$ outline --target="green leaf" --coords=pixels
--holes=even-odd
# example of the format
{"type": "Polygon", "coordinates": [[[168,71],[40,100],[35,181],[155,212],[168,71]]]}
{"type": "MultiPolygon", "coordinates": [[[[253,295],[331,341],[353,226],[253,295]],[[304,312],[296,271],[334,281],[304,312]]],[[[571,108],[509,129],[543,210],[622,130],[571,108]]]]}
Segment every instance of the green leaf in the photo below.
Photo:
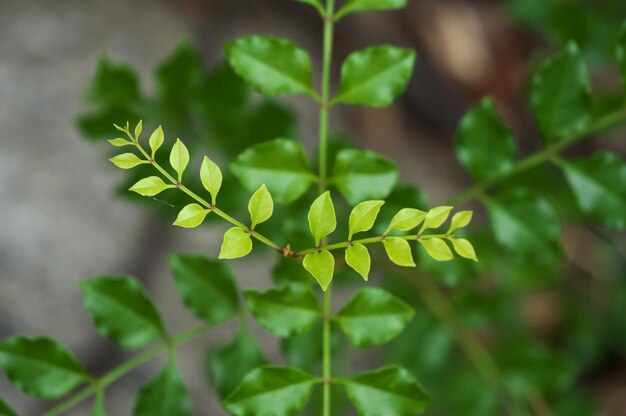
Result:
{"type": "Polygon", "coordinates": [[[46,399],[56,399],[68,393],[80,384],[90,381],[90,377],[83,366],[79,363],[75,356],[64,346],[49,338],[30,338],[22,336],[16,336],[3,340],[0,344],[0,365],[13,385],[27,394],[46,399]]]}
{"type": "Polygon", "coordinates": [[[225,44],[225,48],[231,65],[240,76],[255,89],[266,95],[272,96],[282,94],[302,94],[316,96],[312,86],[311,60],[307,52],[288,40],[269,36],[255,36],[241,38],[225,44]]]}
{"type": "Polygon", "coordinates": [[[151,156],[154,160],[157,151],[162,145],[164,141],[164,134],[163,130],[160,125],[151,135],[149,139],[149,144],[151,151],[151,156]]]}
{"type": "Polygon", "coordinates": [[[257,225],[266,221],[273,215],[273,202],[272,197],[265,185],[262,185],[252,196],[248,205],[248,209],[251,219],[251,228],[255,228],[257,225]]]}
{"type": "Polygon", "coordinates": [[[195,203],[193,203],[185,206],[179,213],[173,225],[178,226],[184,228],[193,228],[197,227],[202,224],[205,218],[211,211],[195,203]]]}
{"type": "Polygon", "coordinates": [[[218,259],[233,259],[246,256],[252,249],[252,243],[250,234],[239,227],[231,227],[225,234],[218,259]]]}
{"type": "Polygon", "coordinates": [[[581,210],[603,226],[622,230],[626,228],[626,161],[611,153],[599,153],[568,163],[563,164],[564,173],[575,195],[581,210]]]}
{"type": "Polygon", "coordinates": [[[559,217],[555,209],[547,199],[521,188],[509,190],[493,199],[485,200],[491,222],[492,228],[497,242],[510,251],[543,263],[550,263],[560,258],[562,253],[560,245],[561,230],[559,217]]]}
{"type": "Polygon", "coordinates": [[[273,289],[263,292],[248,290],[244,292],[249,310],[262,327],[281,337],[289,337],[309,331],[316,321],[322,316],[316,296],[308,286],[300,284],[290,284],[279,288],[273,289]]]}
{"type": "Polygon", "coordinates": [[[365,201],[360,203],[352,209],[349,219],[349,233],[348,240],[352,239],[353,234],[370,230],[372,228],[380,210],[385,201],[365,201]]]}
{"type": "Polygon", "coordinates": [[[125,153],[116,156],[110,159],[109,159],[113,164],[122,169],[131,169],[141,164],[149,163],[146,161],[141,159],[132,153],[125,153]]]}
{"type": "Polygon", "coordinates": [[[337,154],[332,177],[329,182],[337,187],[351,205],[355,205],[365,200],[385,199],[392,191],[398,177],[398,170],[394,163],[374,152],[351,149],[344,149],[337,154]]]}
{"type": "Polygon", "coordinates": [[[242,382],[224,402],[225,409],[235,416],[295,416],[301,412],[309,399],[312,387],[316,380],[308,374],[296,368],[272,366],[263,366],[249,372],[242,382]]]}
{"type": "Polygon", "coordinates": [[[106,416],[105,399],[105,394],[103,390],[100,390],[94,394],[94,403],[92,411],[91,416],[106,416]]]}
{"type": "Polygon", "coordinates": [[[500,116],[492,98],[488,97],[482,100],[480,104],[469,110],[461,121],[455,145],[457,157],[461,163],[471,174],[477,180],[481,181],[499,177],[509,172],[513,165],[516,152],[516,144],[515,139],[500,116]]]}
{"type": "Polygon", "coordinates": [[[79,285],[83,298],[83,304],[92,317],[96,329],[102,334],[125,348],[135,349],[145,346],[160,336],[166,336],[162,321],[157,310],[143,288],[136,279],[128,276],[102,276],[83,281],[79,285]]]}
{"type": "Polygon", "coordinates": [[[465,239],[449,238],[449,239],[458,255],[463,257],[477,262],[478,261],[473,245],[469,241],[465,239]]]}
{"type": "Polygon", "coordinates": [[[267,361],[258,344],[246,328],[242,326],[238,335],[231,343],[226,346],[211,352],[208,358],[208,370],[212,383],[216,388],[220,398],[225,399],[240,383],[246,374],[256,367],[266,364],[267,361]]]}
{"type": "Polygon", "coordinates": [[[135,128],[135,140],[138,141],[143,128],[143,123],[140,119],[135,128]]]}
{"type": "Polygon", "coordinates": [[[383,242],[386,252],[390,260],[394,263],[400,266],[409,267],[414,267],[416,266],[413,260],[411,249],[409,243],[405,239],[398,237],[387,237],[383,242]]]}
{"type": "Polygon", "coordinates": [[[189,162],[189,152],[184,143],[178,138],[172,148],[170,155],[170,163],[173,169],[177,172],[178,176],[178,182],[182,182],[182,176],[189,162]]]}
{"type": "Polygon", "coordinates": [[[176,187],[173,185],[168,185],[159,177],[155,176],[151,176],[140,180],[133,185],[129,190],[137,193],[143,196],[154,196],[158,194],[167,189],[170,189],[176,187]]]}
{"type": "Polygon", "coordinates": [[[451,234],[458,229],[464,228],[470,223],[473,216],[473,212],[466,210],[462,211],[456,213],[453,217],[449,228],[447,234],[451,234]]]}
{"type": "Polygon", "coordinates": [[[531,91],[531,101],[534,113],[546,143],[552,143],[571,138],[583,133],[591,121],[592,107],[591,95],[587,69],[575,43],[569,43],[564,50],[544,61],[533,77],[531,91]]]}
{"type": "Polygon", "coordinates": [[[222,173],[219,167],[212,160],[205,156],[202,163],[200,171],[200,178],[202,183],[204,187],[210,194],[212,198],[212,204],[215,205],[217,196],[221,187],[223,178],[222,173]]]}
{"type": "Polygon", "coordinates": [[[424,247],[427,253],[434,259],[438,261],[448,261],[453,259],[454,257],[450,249],[447,245],[443,239],[437,238],[430,238],[426,239],[422,238],[418,240],[420,244],[424,247]]]}
{"type": "Polygon", "coordinates": [[[384,344],[401,333],[414,316],[415,312],[413,308],[405,302],[382,289],[367,287],[359,290],[355,295],[341,310],[337,316],[337,320],[341,329],[351,342],[358,347],[370,347],[384,344]]]}
{"type": "Polygon", "coordinates": [[[417,209],[411,208],[403,208],[393,217],[389,225],[385,231],[383,235],[387,235],[390,231],[395,230],[403,231],[404,232],[409,231],[417,227],[425,218],[427,214],[426,212],[417,209]]]}
{"type": "Polygon", "coordinates": [[[116,138],[114,139],[109,139],[108,142],[112,145],[116,147],[121,147],[125,146],[134,145],[134,143],[130,141],[123,138],[116,138]]]}
{"type": "Polygon", "coordinates": [[[616,54],[620,70],[623,89],[626,95],[626,20],[622,25],[619,33],[619,37],[616,49],[616,54]]]}
{"type": "Polygon", "coordinates": [[[420,234],[428,229],[432,229],[440,227],[447,219],[453,207],[447,206],[439,206],[429,210],[425,218],[422,226],[420,230],[420,234]]]}
{"type": "Polygon", "coordinates": [[[10,408],[8,404],[1,398],[0,399],[0,415],[5,416],[17,416],[17,415],[14,410],[10,408]]]}
{"type": "Polygon", "coordinates": [[[322,5],[319,1],[320,0],[295,0],[302,3],[311,5],[313,7],[317,10],[320,11],[324,11],[324,9],[322,5]]]}
{"type": "Polygon", "coordinates": [[[333,277],[335,260],[333,256],[328,250],[323,250],[316,253],[307,254],[303,261],[303,266],[317,281],[322,289],[326,291],[333,277]]]}
{"type": "Polygon", "coordinates": [[[337,12],[335,19],[337,20],[346,15],[351,13],[375,10],[399,9],[405,7],[409,0],[346,0],[343,7],[337,12]]]}
{"type": "Polygon", "coordinates": [[[172,362],[153,378],[138,391],[133,412],[133,416],[191,416],[191,403],[187,391],[173,362],[172,362]]]}
{"type": "Polygon", "coordinates": [[[412,374],[406,369],[396,366],[388,366],[377,370],[358,374],[343,382],[349,397],[358,410],[361,416],[412,416],[421,414],[430,403],[430,398],[412,374]]]}
{"type": "Polygon", "coordinates": [[[376,107],[385,107],[391,105],[397,96],[401,94],[406,88],[412,73],[416,55],[413,50],[389,46],[377,46],[354,52],[347,57],[341,68],[341,79],[337,96],[332,100],[332,104],[340,103],[376,107]]]}
{"type": "Polygon", "coordinates": [[[371,263],[371,259],[369,253],[367,249],[364,245],[358,243],[350,245],[346,250],[345,255],[346,263],[358,273],[362,276],[365,281],[369,280],[368,279],[371,263]]]}
{"type": "Polygon", "coordinates": [[[310,208],[308,215],[309,228],[315,240],[315,245],[319,246],[321,239],[334,231],[337,224],[334,206],[329,191],[327,191],[315,199],[310,208]]]}
{"type": "Polygon", "coordinates": [[[188,254],[170,256],[169,262],[177,289],[184,301],[185,307],[195,316],[212,325],[223,322],[235,316],[239,311],[239,303],[238,292],[232,272],[226,263],[210,259],[200,255],[188,254]]]}
{"type": "Polygon", "coordinates": [[[191,41],[183,39],[176,47],[172,53],[160,64],[155,72],[155,85],[159,102],[162,107],[162,111],[168,116],[178,120],[187,120],[188,115],[190,108],[195,102],[194,100],[199,93],[199,89],[203,74],[203,70],[200,53],[191,41]]]}
{"type": "Polygon", "coordinates": [[[304,150],[300,144],[294,141],[286,139],[276,139],[249,148],[239,155],[236,160],[230,166],[233,173],[249,191],[254,191],[265,184],[277,203],[288,203],[295,200],[305,193],[316,178],[312,173],[304,150]]]}
{"type": "Polygon", "coordinates": [[[95,104],[104,107],[123,107],[137,102],[140,98],[140,92],[139,79],[137,74],[131,67],[114,63],[106,58],[100,59],[100,61],[90,89],[90,99],[95,104]]]}

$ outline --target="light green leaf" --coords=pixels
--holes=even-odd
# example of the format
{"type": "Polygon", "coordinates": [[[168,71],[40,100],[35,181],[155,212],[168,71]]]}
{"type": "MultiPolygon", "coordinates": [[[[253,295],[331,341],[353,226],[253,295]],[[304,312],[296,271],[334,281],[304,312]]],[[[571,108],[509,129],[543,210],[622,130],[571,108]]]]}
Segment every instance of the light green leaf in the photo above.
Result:
{"type": "Polygon", "coordinates": [[[139,120],[139,121],[135,128],[135,140],[138,141],[139,139],[139,137],[142,131],[142,124],[143,126],[142,120],[139,120]]]}
{"type": "Polygon", "coordinates": [[[516,144],[515,139],[500,116],[492,98],[488,97],[482,100],[480,104],[469,110],[461,121],[455,144],[457,157],[461,163],[471,174],[476,179],[481,181],[499,177],[509,172],[513,165],[516,152],[516,144]]]}
{"type": "Polygon", "coordinates": [[[347,57],[341,68],[341,79],[337,96],[332,100],[332,104],[340,103],[376,107],[385,107],[391,105],[397,96],[401,94],[406,88],[410,78],[417,54],[412,50],[390,46],[377,46],[354,52],[347,57]]]}
{"type": "Polygon", "coordinates": [[[191,403],[186,389],[182,381],[174,363],[170,362],[167,367],[160,372],[138,391],[133,412],[133,416],[191,416],[191,403]]]}
{"type": "Polygon", "coordinates": [[[246,256],[252,249],[252,243],[250,234],[239,227],[231,227],[225,234],[218,259],[233,259],[246,256]]]}
{"type": "Polygon", "coordinates": [[[154,160],[157,151],[162,145],[164,141],[164,134],[163,130],[160,125],[151,135],[149,139],[149,144],[151,151],[151,156],[154,160]]]}
{"type": "Polygon", "coordinates": [[[200,178],[202,183],[204,187],[210,194],[212,198],[212,204],[215,205],[217,196],[221,187],[223,178],[222,173],[219,167],[212,160],[205,156],[202,163],[200,171],[200,178]]]}
{"type": "Polygon", "coordinates": [[[83,281],[79,285],[85,307],[90,314],[99,333],[107,337],[125,348],[134,349],[145,346],[160,336],[166,337],[165,330],[159,313],[141,285],[136,279],[128,276],[102,276],[83,281]]]}
{"type": "Polygon", "coordinates": [[[210,378],[218,393],[221,399],[225,399],[229,394],[233,392],[243,379],[245,375],[255,368],[268,363],[258,344],[248,331],[245,326],[242,326],[238,335],[231,343],[214,351],[209,354],[207,365],[210,378]]]}
{"type": "Polygon", "coordinates": [[[372,228],[380,210],[385,201],[365,201],[360,203],[352,209],[349,219],[349,233],[348,240],[352,239],[353,234],[370,230],[372,228]]]}
{"type": "Polygon", "coordinates": [[[315,245],[319,246],[321,239],[334,231],[337,224],[334,207],[329,191],[327,191],[315,199],[310,208],[308,215],[309,228],[315,240],[315,245]]]}
{"type": "Polygon", "coordinates": [[[411,208],[403,208],[393,217],[387,229],[385,230],[384,235],[387,235],[390,231],[395,230],[403,231],[404,232],[409,231],[417,227],[425,218],[427,214],[426,212],[417,209],[411,208]]]}
{"type": "Polygon", "coordinates": [[[547,144],[567,139],[583,133],[591,121],[592,107],[591,95],[587,69],[576,44],[572,42],[568,44],[566,48],[552,57],[545,60],[533,77],[531,91],[531,101],[534,114],[547,144]]]}
{"type": "Polygon", "coordinates": [[[337,153],[336,159],[330,183],[337,187],[351,205],[355,205],[365,200],[381,200],[386,198],[392,191],[398,177],[398,170],[394,163],[374,152],[352,149],[344,149],[337,153]]]}
{"type": "Polygon", "coordinates": [[[252,196],[248,205],[248,209],[251,219],[251,228],[254,229],[257,225],[266,221],[273,215],[273,201],[271,195],[265,185],[262,185],[252,196]]]}
{"type": "Polygon", "coordinates": [[[420,415],[430,403],[430,398],[416,379],[408,370],[397,366],[388,366],[377,370],[358,374],[344,381],[345,386],[348,396],[359,412],[360,416],[413,416],[420,415]]]}
{"type": "Polygon", "coordinates": [[[351,245],[346,249],[345,256],[346,263],[362,276],[365,281],[369,280],[368,279],[371,263],[371,259],[368,251],[366,247],[361,244],[357,243],[351,245]]]}
{"type": "Polygon", "coordinates": [[[305,152],[301,145],[293,140],[283,139],[275,139],[249,148],[239,155],[230,167],[234,175],[240,180],[244,187],[251,191],[257,190],[260,186],[265,184],[277,203],[288,203],[295,200],[305,193],[316,178],[311,171],[305,152]]]}
{"type": "Polygon", "coordinates": [[[616,49],[616,54],[620,70],[623,89],[626,95],[626,20],[622,25],[620,30],[619,35],[618,41],[616,49]]]}
{"type": "Polygon", "coordinates": [[[14,410],[10,408],[8,404],[1,398],[0,399],[0,415],[5,416],[17,416],[17,415],[14,410]]]}
{"type": "Polygon", "coordinates": [[[412,319],[415,313],[414,309],[402,300],[381,289],[367,287],[359,290],[355,295],[341,310],[336,318],[341,329],[351,342],[358,347],[370,347],[383,344],[400,334],[412,319]]]}
{"type": "Polygon", "coordinates": [[[177,172],[178,176],[178,182],[182,182],[182,176],[189,162],[189,153],[187,148],[181,140],[178,138],[172,148],[170,155],[170,163],[173,169],[177,172]]]}
{"type": "Polygon", "coordinates": [[[321,12],[325,10],[324,9],[322,5],[319,1],[320,0],[295,0],[302,3],[311,5],[313,7],[317,10],[321,12]]]}
{"type": "Polygon", "coordinates": [[[122,169],[131,169],[141,164],[147,163],[147,161],[139,159],[135,154],[131,153],[126,153],[119,155],[109,159],[113,164],[122,169]]]}
{"type": "Polygon", "coordinates": [[[226,263],[211,259],[200,255],[188,254],[170,256],[169,262],[177,289],[183,298],[186,309],[198,318],[212,325],[223,322],[235,316],[239,311],[239,301],[237,289],[232,272],[226,263]]]}
{"type": "Polygon", "coordinates": [[[447,234],[452,234],[455,230],[460,229],[466,227],[470,223],[473,216],[473,212],[467,210],[461,211],[456,213],[453,217],[451,221],[450,227],[448,230],[447,234]]]}
{"type": "Polygon", "coordinates": [[[449,239],[458,255],[460,256],[477,262],[478,260],[473,246],[468,240],[464,239],[451,238],[449,239]]]}
{"type": "Polygon", "coordinates": [[[64,346],[51,339],[42,337],[32,338],[21,336],[16,336],[3,340],[0,344],[0,366],[5,372],[11,382],[14,386],[27,394],[46,399],[56,399],[68,393],[81,384],[92,380],[85,369],[71,352],[64,346]]]}
{"type": "Polygon", "coordinates": [[[105,399],[105,394],[103,390],[99,390],[94,396],[94,403],[92,411],[91,416],[106,416],[105,399]]]}
{"type": "Polygon", "coordinates": [[[351,13],[375,10],[399,9],[405,7],[409,0],[346,0],[343,7],[336,13],[335,19],[338,20],[344,16],[351,13]]]}
{"type": "Polygon", "coordinates": [[[229,61],[235,71],[240,76],[255,89],[266,95],[273,96],[281,94],[303,94],[312,96],[316,95],[312,87],[311,60],[307,52],[288,40],[269,36],[258,36],[254,35],[242,38],[226,43],[225,47],[229,61]]]}
{"type": "Polygon", "coordinates": [[[335,263],[333,255],[327,250],[323,250],[320,252],[307,254],[304,259],[303,264],[304,268],[315,278],[323,290],[326,291],[332,280],[334,271],[334,265],[335,263]]]}
{"type": "Polygon", "coordinates": [[[317,320],[321,318],[321,311],[316,297],[309,286],[295,283],[263,292],[248,290],[244,292],[249,310],[262,327],[283,338],[301,334],[310,330],[317,320]]]}
{"type": "Polygon", "coordinates": [[[123,138],[115,138],[113,139],[109,139],[108,142],[112,145],[116,147],[121,147],[131,145],[135,144],[134,143],[130,141],[123,138]]]}
{"type": "Polygon", "coordinates": [[[412,256],[411,249],[409,243],[405,239],[397,237],[387,237],[383,242],[386,252],[390,260],[394,263],[400,266],[409,267],[416,267],[412,256]]]}
{"type": "Polygon", "coordinates": [[[621,230],[626,229],[626,161],[611,153],[598,153],[591,156],[579,159],[570,163],[563,164],[564,173],[576,197],[578,204],[583,212],[604,226],[621,230]]]}
{"type": "Polygon", "coordinates": [[[178,226],[184,228],[193,228],[197,227],[202,224],[205,218],[211,211],[195,203],[191,203],[184,207],[179,213],[173,225],[178,226]]]}
{"type": "Polygon", "coordinates": [[[165,184],[161,178],[156,176],[152,176],[140,180],[132,186],[129,190],[137,193],[143,196],[154,196],[167,189],[170,189],[176,187],[173,185],[169,185],[165,184]]]}
{"type": "Polygon", "coordinates": [[[420,230],[421,235],[425,230],[437,228],[441,226],[447,219],[453,207],[449,206],[439,206],[429,210],[425,218],[422,226],[420,230]]]}
{"type": "Polygon", "coordinates": [[[424,247],[427,253],[434,259],[438,261],[448,261],[453,259],[454,257],[450,249],[445,242],[445,241],[439,238],[431,238],[425,239],[423,238],[418,240],[420,244],[424,247]]]}
{"type": "Polygon", "coordinates": [[[235,416],[294,416],[299,414],[304,408],[309,399],[312,387],[316,380],[312,377],[297,368],[272,366],[263,366],[253,370],[247,374],[241,383],[224,402],[225,409],[235,416]]]}

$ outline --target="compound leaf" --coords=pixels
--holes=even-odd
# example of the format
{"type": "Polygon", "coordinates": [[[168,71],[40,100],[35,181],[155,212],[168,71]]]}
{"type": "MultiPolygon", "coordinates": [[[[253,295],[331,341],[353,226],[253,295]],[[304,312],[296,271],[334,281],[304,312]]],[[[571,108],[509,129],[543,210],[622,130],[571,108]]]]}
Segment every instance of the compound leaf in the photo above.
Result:
{"type": "Polygon", "coordinates": [[[424,247],[427,253],[434,259],[438,261],[448,261],[453,259],[454,257],[450,249],[443,239],[437,238],[431,238],[425,239],[423,238],[418,240],[420,244],[424,247]]]}
{"type": "Polygon", "coordinates": [[[58,398],[68,393],[81,383],[87,382],[91,379],[85,369],[71,352],[64,346],[51,339],[42,337],[32,338],[21,336],[16,336],[3,340],[0,344],[0,364],[13,385],[27,394],[46,399],[53,399],[58,398]]]}
{"type": "Polygon", "coordinates": [[[197,227],[202,224],[205,218],[211,211],[195,203],[191,203],[184,207],[179,213],[173,225],[178,226],[184,228],[193,228],[197,227]]]}
{"type": "Polygon", "coordinates": [[[352,239],[353,234],[370,230],[372,228],[380,210],[385,201],[376,200],[374,201],[365,201],[360,203],[352,209],[349,219],[349,233],[348,240],[352,239]]]}
{"type": "Polygon", "coordinates": [[[262,327],[281,337],[291,337],[308,331],[322,315],[316,297],[309,286],[300,284],[290,284],[279,288],[271,289],[265,292],[250,290],[244,292],[249,310],[262,327]]]}
{"type": "Polygon", "coordinates": [[[254,193],[249,201],[248,208],[251,219],[251,228],[255,229],[255,226],[268,220],[273,215],[273,202],[272,197],[265,185],[261,185],[261,187],[254,193]]]}
{"type": "Polygon", "coordinates": [[[178,182],[182,182],[182,176],[189,162],[190,156],[187,148],[181,140],[178,138],[172,148],[170,155],[170,163],[173,169],[177,172],[178,176],[178,182]]]}
{"type": "Polygon", "coordinates": [[[176,287],[183,299],[186,308],[195,316],[213,325],[226,321],[236,315],[239,310],[239,302],[237,289],[232,272],[226,263],[211,259],[204,256],[192,254],[176,255],[170,257],[169,261],[176,287]]]}
{"type": "Polygon", "coordinates": [[[358,273],[362,276],[366,282],[368,278],[371,265],[371,260],[369,252],[365,246],[358,243],[356,243],[351,245],[346,249],[345,256],[346,263],[358,273]]]}
{"type": "Polygon", "coordinates": [[[137,193],[143,196],[153,196],[157,195],[166,189],[170,189],[176,187],[173,185],[167,185],[160,177],[154,176],[149,176],[151,177],[144,178],[135,183],[129,190],[137,193]]]}
{"type": "Polygon", "coordinates": [[[217,257],[220,259],[233,259],[246,256],[252,249],[252,243],[250,234],[239,227],[236,226],[231,228],[225,233],[219,256],[217,257]]]}
{"type": "Polygon", "coordinates": [[[405,302],[382,289],[366,287],[359,290],[354,296],[341,310],[337,316],[337,320],[341,329],[351,342],[358,347],[370,347],[384,344],[401,333],[414,316],[415,312],[413,308],[405,302]]]}
{"type": "Polygon", "coordinates": [[[327,250],[323,250],[319,252],[307,254],[303,261],[303,266],[317,281],[323,290],[326,291],[333,277],[335,261],[333,255],[327,250]]]}
{"type": "Polygon", "coordinates": [[[133,412],[133,416],[191,416],[191,403],[188,394],[174,363],[170,362],[167,367],[154,377],[138,391],[133,412]]]}
{"type": "Polygon", "coordinates": [[[310,208],[308,214],[308,219],[310,231],[314,238],[316,246],[319,246],[321,239],[334,231],[337,224],[334,206],[329,191],[327,191],[315,199],[310,208]]]}
{"type": "Polygon", "coordinates": [[[409,267],[416,267],[412,257],[411,248],[409,244],[405,239],[398,237],[387,237],[383,242],[386,252],[390,260],[394,263],[400,266],[409,267]]]}
{"type": "Polygon", "coordinates": [[[221,187],[223,178],[222,173],[220,169],[212,160],[205,156],[202,163],[200,171],[200,178],[202,183],[204,187],[210,194],[212,198],[212,204],[215,205],[217,196],[221,187]]]}
{"type": "Polygon", "coordinates": [[[99,333],[109,338],[123,347],[131,349],[143,347],[160,336],[165,337],[165,330],[160,316],[156,308],[138,281],[130,276],[101,276],[80,282],[79,286],[85,307],[90,314],[99,333]]]}

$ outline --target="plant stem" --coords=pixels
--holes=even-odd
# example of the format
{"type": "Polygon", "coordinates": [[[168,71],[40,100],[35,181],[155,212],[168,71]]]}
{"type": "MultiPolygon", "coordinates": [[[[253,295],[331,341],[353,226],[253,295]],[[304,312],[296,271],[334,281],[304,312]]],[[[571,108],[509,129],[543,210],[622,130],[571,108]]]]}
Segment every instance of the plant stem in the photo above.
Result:
{"type": "MultiPolygon", "coordinates": [[[[320,194],[327,189],[327,159],[330,87],[330,77],[332,58],[334,27],[334,0],[327,0],[325,12],[323,16],[324,26],[323,48],[322,81],[319,121],[319,173],[320,179],[319,186],[320,194]]],[[[323,416],[331,416],[331,385],[332,369],[330,340],[331,336],[331,316],[332,312],[331,305],[332,282],[323,294],[324,300],[323,342],[323,416]]],[[[326,237],[321,244],[327,244],[326,237]]]]}
{"type": "Polygon", "coordinates": [[[60,403],[50,410],[43,414],[43,416],[58,416],[100,391],[102,391],[108,386],[133,370],[162,354],[187,343],[206,333],[211,327],[205,324],[178,334],[168,343],[164,342],[150,348],[110,371],[87,387],[60,403]]]}

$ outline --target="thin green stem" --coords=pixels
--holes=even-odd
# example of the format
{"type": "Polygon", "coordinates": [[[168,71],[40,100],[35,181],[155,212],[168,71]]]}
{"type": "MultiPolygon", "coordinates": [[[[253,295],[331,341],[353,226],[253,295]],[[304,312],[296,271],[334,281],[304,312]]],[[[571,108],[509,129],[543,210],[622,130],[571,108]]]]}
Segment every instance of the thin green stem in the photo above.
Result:
{"type": "Polygon", "coordinates": [[[163,342],[155,346],[150,348],[110,371],[100,378],[95,380],[92,384],[73,395],[43,414],[43,416],[57,416],[62,414],[77,405],[91,396],[96,394],[119,379],[140,366],[163,354],[181,346],[189,342],[206,333],[211,327],[208,325],[202,325],[180,333],[172,338],[169,343],[163,342]]]}

